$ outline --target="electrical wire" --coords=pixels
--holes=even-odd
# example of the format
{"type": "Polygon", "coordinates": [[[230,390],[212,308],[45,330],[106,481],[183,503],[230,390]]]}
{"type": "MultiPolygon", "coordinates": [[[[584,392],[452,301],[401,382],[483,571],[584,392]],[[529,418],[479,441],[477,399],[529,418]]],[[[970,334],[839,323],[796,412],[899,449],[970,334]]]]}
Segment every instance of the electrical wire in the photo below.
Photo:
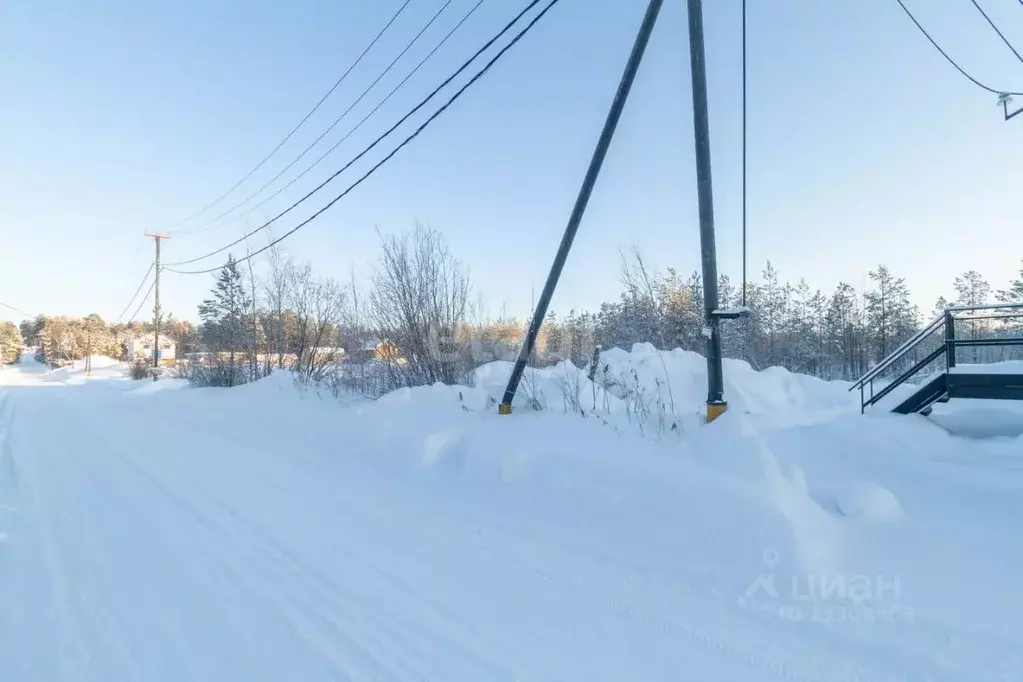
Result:
{"type": "MultiPolygon", "coordinates": [[[[320,184],[273,218],[234,241],[204,255],[182,261],[167,264],[171,268],[196,262],[213,256],[229,249],[269,226],[307,200],[353,165],[434,98],[438,93],[471,65],[477,58],[506,33],[526,14],[534,7],[539,4],[540,0],[531,0],[525,8],[521,11],[496,34],[481,47],[455,71],[414,107],[352,159],[320,184]]],[[[521,32],[465,86],[439,111],[443,111],[448,106],[470,85],[489,69],[491,65],[525,34],[521,32]]],[[[560,0],[554,0],[526,27],[527,31],[560,0]]],[[[402,146],[420,132],[416,131],[413,135],[406,139],[402,146]]],[[[432,121],[438,114],[434,114],[427,122],[432,121]]]]}
{"type": "Polygon", "coordinates": [[[303,158],[347,116],[372,90],[393,68],[398,62],[416,43],[423,34],[430,28],[454,0],[447,0],[445,2],[401,51],[361,93],[325,130],[275,175],[244,199],[220,214],[192,229],[178,231],[177,234],[194,234],[208,232],[233,222],[233,220],[221,225],[212,225],[221,219],[229,215],[259,195],[275,182],[303,158]]]}
{"type": "MultiPolygon", "coordinates": [[[[309,217],[276,239],[254,252],[236,260],[236,262],[244,262],[271,248],[317,218],[363,182],[413,140],[456,101],[464,92],[486,74],[495,63],[537,24],[560,0],[551,0],[548,4],[505,46],[443,105],[428,118],[410,135],[380,161],[342,192],[309,217]]],[[[166,268],[168,271],[180,274],[204,274],[219,270],[221,266],[201,270],[185,271],[166,268]]],[[[530,6],[538,3],[533,1],[530,6]]]]}
{"type": "Polygon", "coordinates": [[[116,321],[120,321],[133,303],[134,303],[138,295],[147,281],[155,266],[154,264],[150,264],[149,268],[146,272],[133,295],[120,314],[116,317],[116,321]]]}
{"type": "Polygon", "coordinates": [[[35,316],[20,309],[0,301],[0,307],[3,307],[18,313],[27,317],[27,318],[31,318],[35,317],[35,316]]]}
{"type": "Polygon", "coordinates": [[[143,248],[148,240],[146,236],[142,236],[136,247],[134,254],[131,261],[131,266],[133,267],[137,261],[143,250],[143,248]]]}
{"type": "Polygon", "coordinates": [[[368,53],[376,44],[408,6],[412,0],[405,0],[385,25],[376,35],[350,66],[343,73],[314,106],[268,154],[229,189],[217,198],[189,216],[178,221],[168,227],[172,228],[181,225],[201,215],[227,197],[256,172],[271,158],[277,153],[323,104],[326,100],[361,62],[368,53]]]}
{"type": "Polygon", "coordinates": [[[974,6],[1004,43],[1013,53],[1019,61],[1023,62],[1023,57],[1010,42],[976,0],[970,0],[974,6]]]}
{"type": "MultiPolygon", "coordinates": [[[[475,4],[439,42],[379,103],[332,146],[291,180],[258,203],[228,221],[203,229],[196,229],[178,232],[181,234],[188,234],[209,232],[239,221],[251,214],[287,190],[323,161],[356,132],[399,90],[429,61],[452,36],[476,11],[487,0],[478,0],[475,4]]],[[[278,174],[274,179],[244,201],[232,208],[234,210],[253,198],[282,174],[278,174]]],[[[227,211],[220,218],[231,212],[227,211]]],[[[218,217],[209,222],[215,222],[218,217]]]]}
{"type": "Polygon", "coordinates": [[[968,73],[940,47],[937,43],[923,27],[906,6],[902,0],[895,0],[906,14],[937,51],[962,75],[977,86],[985,90],[994,94],[998,94],[1023,95],[1023,93],[994,89],[980,82],[968,73]]]}
{"type": "Polygon", "coordinates": [[[150,286],[146,294],[140,302],[139,305],[131,317],[126,324],[131,324],[135,319],[138,315],[142,308],[148,300],[154,289],[156,284],[155,277],[154,280],[150,286]]]}

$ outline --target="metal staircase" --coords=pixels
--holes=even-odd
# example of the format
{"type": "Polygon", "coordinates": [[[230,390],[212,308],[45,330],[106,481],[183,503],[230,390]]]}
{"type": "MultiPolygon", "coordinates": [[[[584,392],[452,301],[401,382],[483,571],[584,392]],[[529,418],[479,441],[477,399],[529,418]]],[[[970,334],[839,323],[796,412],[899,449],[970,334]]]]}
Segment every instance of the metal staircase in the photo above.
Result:
{"type": "Polygon", "coordinates": [[[966,347],[1023,346],[1023,336],[1015,335],[974,338],[956,338],[956,324],[969,321],[1023,319],[1023,303],[950,307],[851,385],[850,391],[860,389],[861,412],[876,404],[900,386],[930,369],[934,374],[917,387],[916,391],[896,405],[891,411],[902,414],[920,413],[929,414],[934,404],[956,398],[1023,400],[1023,373],[985,372],[982,365],[956,366],[957,349],[966,347]],[[875,381],[881,384],[875,391],[875,381]]]}

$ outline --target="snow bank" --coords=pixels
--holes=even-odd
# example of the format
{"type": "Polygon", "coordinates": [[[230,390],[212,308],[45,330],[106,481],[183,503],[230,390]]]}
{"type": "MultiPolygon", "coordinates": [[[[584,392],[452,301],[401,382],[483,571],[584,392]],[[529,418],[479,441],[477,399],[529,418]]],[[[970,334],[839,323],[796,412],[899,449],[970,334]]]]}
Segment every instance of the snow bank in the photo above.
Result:
{"type": "MultiPolygon", "coordinates": [[[[845,386],[728,363],[725,374],[733,409],[710,428],[688,431],[657,443],[593,419],[560,415],[564,383],[580,380],[581,371],[565,364],[532,373],[534,392],[550,393],[548,409],[505,418],[494,413],[510,364],[494,363],[479,369],[476,387],[429,386],[402,390],[349,407],[297,388],[287,372],[233,389],[162,390],[114,403],[116,391],[9,391],[17,416],[0,459],[9,452],[45,495],[18,497],[25,509],[2,522],[18,552],[0,557],[25,570],[0,584],[0,660],[22,661],[11,679],[30,679],[38,667],[81,664],[90,679],[158,678],[172,660],[196,679],[490,679],[677,680],[680,672],[706,680],[1019,680],[1022,551],[1017,539],[1023,516],[1022,440],[978,441],[952,437],[924,420],[842,410],[845,386]],[[43,542],[31,542],[38,521],[59,552],[58,577],[74,601],[54,589],[43,542]],[[768,429],[745,426],[779,422],[794,409],[808,412],[808,423],[768,429]],[[72,627],[86,615],[95,628],[72,627]]],[[[671,383],[673,400],[697,410],[704,398],[700,359],[641,348],[609,354],[605,363],[633,376],[642,391],[671,383]]],[[[609,414],[633,408],[608,385],[609,414]]],[[[581,382],[583,397],[603,387],[581,382]]]]}
{"type": "Polygon", "coordinates": [[[891,521],[900,517],[902,512],[898,499],[890,490],[874,482],[867,482],[847,488],[837,496],[836,503],[839,510],[846,516],[878,521],[891,521]]]}
{"type": "MultiPolygon", "coordinates": [[[[631,351],[614,348],[603,352],[593,382],[588,377],[588,368],[577,367],[567,360],[546,368],[526,368],[514,400],[515,412],[542,411],[595,415],[619,427],[635,426],[644,421],[661,424],[664,431],[702,421],[706,398],[706,360],[699,354],[683,350],[659,351],[649,344],[635,344],[631,351]]],[[[724,364],[725,392],[730,408],[788,423],[825,418],[837,412],[859,411],[856,397],[848,392],[846,382],[828,382],[775,367],[758,372],[744,361],[725,359],[724,364]]],[[[436,385],[396,389],[375,401],[383,407],[416,404],[419,409],[434,412],[462,411],[469,412],[494,412],[502,399],[514,363],[497,361],[481,365],[474,373],[473,386],[436,385]]],[[[231,389],[239,395],[287,394],[298,396],[328,397],[328,393],[297,385],[292,373],[280,369],[268,377],[231,389]]],[[[365,402],[352,397],[344,402],[365,402]]]]}
{"type": "MultiPolygon", "coordinates": [[[[578,412],[577,406],[588,412],[615,414],[644,411],[687,422],[704,413],[707,391],[707,368],[705,358],[697,353],[682,350],[658,351],[650,344],[634,344],[631,351],[615,348],[602,352],[594,382],[588,379],[586,369],[576,367],[567,361],[553,367],[526,370],[515,399],[516,409],[536,404],[546,410],[578,412]]],[[[835,413],[857,410],[859,405],[846,382],[829,382],[776,367],[757,372],[743,360],[725,359],[723,364],[725,396],[731,408],[755,415],[772,415],[789,423],[827,417],[835,413]]],[[[500,401],[512,367],[510,362],[493,362],[479,368],[476,373],[476,391],[471,392],[470,402],[476,407],[488,401],[495,403],[500,401]]]]}
{"type": "Polygon", "coordinates": [[[190,383],[188,380],[179,378],[165,378],[157,381],[145,380],[140,381],[141,385],[128,391],[132,395],[147,395],[163,391],[174,390],[190,387],[190,383]]]}
{"type": "MultiPolygon", "coordinates": [[[[725,393],[731,407],[752,413],[763,413],[805,410],[848,409],[852,403],[846,382],[828,382],[806,375],[794,374],[781,367],[771,367],[761,371],[754,370],[746,361],[725,358],[723,362],[725,393]]],[[[686,410],[702,407],[706,400],[707,370],[705,357],[697,353],[678,349],[669,352],[656,350],[650,343],[634,344],[630,353],[620,349],[611,349],[601,354],[601,361],[611,377],[626,377],[635,372],[644,388],[657,390],[662,397],[674,400],[686,410]]]]}
{"type": "Polygon", "coordinates": [[[105,356],[93,355],[92,360],[92,374],[86,375],[86,363],[84,359],[75,360],[72,366],[49,370],[43,377],[43,381],[56,382],[81,382],[87,380],[125,378],[127,365],[117,360],[105,356]]]}

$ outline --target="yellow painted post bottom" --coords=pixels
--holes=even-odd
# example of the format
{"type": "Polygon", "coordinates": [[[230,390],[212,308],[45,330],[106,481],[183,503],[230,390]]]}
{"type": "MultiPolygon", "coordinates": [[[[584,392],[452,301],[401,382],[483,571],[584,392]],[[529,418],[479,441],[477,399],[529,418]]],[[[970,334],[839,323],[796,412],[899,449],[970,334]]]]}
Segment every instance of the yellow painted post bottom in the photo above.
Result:
{"type": "Polygon", "coordinates": [[[726,412],[727,408],[727,402],[720,402],[718,403],[707,403],[706,422],[710,423],[726,412]]]}
{"type": "Polygon", "coordinates": [[[501,403],[498,407],[498,415],[508,415],[512,413],[512,406],[509,404],[501,403]]]}

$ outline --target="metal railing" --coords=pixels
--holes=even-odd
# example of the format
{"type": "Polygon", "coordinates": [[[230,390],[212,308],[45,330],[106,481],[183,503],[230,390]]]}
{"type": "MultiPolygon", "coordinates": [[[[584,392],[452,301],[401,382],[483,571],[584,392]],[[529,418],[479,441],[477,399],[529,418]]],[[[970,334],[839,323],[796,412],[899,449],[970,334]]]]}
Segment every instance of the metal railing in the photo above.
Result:
{"type": "Polygon", "coordinates": [[[1023,318],[1023,302],[950,307],[884,358],[854,383],[849,390],[860,389],[861,413],[876,403],[940,358],[945,357],[945,374],[956,366],[956,348],[963,347],[1004,346],[1023,345],[1023,336],[997,337],[974,339],[956,339],[956,322],[982,320],[1023,318]],[[874,383],[887,370],[892,368],[934,335],[940,333],[944,336],[941,344],[902,372],[876,392],[874,383]],[[975,313],[984,311],[1013,311],[988,314],[962,315],[962,313],[975,313]]]}

